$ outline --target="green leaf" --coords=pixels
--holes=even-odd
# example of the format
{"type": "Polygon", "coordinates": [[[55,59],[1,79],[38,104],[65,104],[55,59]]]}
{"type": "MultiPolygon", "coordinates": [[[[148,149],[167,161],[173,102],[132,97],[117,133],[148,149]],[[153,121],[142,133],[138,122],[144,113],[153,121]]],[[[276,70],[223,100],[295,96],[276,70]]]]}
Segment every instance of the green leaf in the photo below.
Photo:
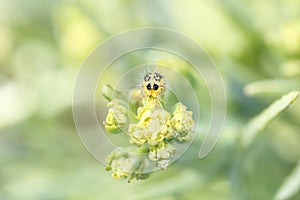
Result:
{"type": "Polygon", "coordinates": [[[281,200],[290,198],[296,194],[300,189],[300,160],[297,165],[291,173],[285,180],[279,189],[275,196],[275,199],[277,200],[281,200]]]}
{"type": "Polygon", "coordinates": [[[264,110],[258,115],[250,120],[244,129],[241,136],[242,136],[242,142],[244,146],[244,147],[248,146],[253,140],[257,134],[263,130],[269,123],[281,113],[290,105],[296,100],[299,94],[299,91],[293,91],[283,96],[278,100],[277,100],[264,110]]]}
{"type": "Polygon", "coordinates": [[[252,82],[248,84],[244,87],[244,93],[249,96],[256,96],[268,94],[283,94],[289,91],[294,90],[296,89],[294,88],[299,88],[299,83],[300,83],[298,79],[294,79],[288,78],[290,79],[269,79],[252,82]]]}

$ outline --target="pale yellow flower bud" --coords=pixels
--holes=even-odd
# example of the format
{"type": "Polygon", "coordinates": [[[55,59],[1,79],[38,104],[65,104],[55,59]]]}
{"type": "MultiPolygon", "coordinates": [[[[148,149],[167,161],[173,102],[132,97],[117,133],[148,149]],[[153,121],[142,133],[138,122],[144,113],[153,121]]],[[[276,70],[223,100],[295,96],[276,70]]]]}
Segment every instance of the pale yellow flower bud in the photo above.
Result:
{"type": "Polygon", "coordinates": [[[178,103],[176,106],[175,110],[173,113],[173,118],[172,116],[171,122],[173,127],[176,131],[178,135],[178,137],[185,137],[191,130],[194,125],[194,122],[192,118],[192,111],[187,111],[187,108],[182,103],[178,103]]]}
{"type": "Polygon", "coordinates": [[[173,132],[170,119],[171,117],[170,113],[164,110],[158,100],[156,99],[147,98],[143,107],[138,108],[138,117],[139,121],[138,124],[130,124],[128,132],[131,137],[130,142],[140,145],[145,143],[146,141],[151,145],[156,145],[161,142],[166,138],[170,138],[173,137],[173,132]]]}
{"type": "Polygon", "coordinates": [[[129,126],[128,133],[129,137],[130,135],[130,143],[133,144],[141,145],[145,143],[147,141],[145,133],[145,129],[142,127],[135,124],[130,124],[129,126]]]}
{"type": "Polygon", "coordinates": [[[146,174],[142,172],[146,164],[146,160],[142,157],[138,155],[134,155],[134,156],[130,155],[128,152],[121,150],[117,150],[113,152],[106,158],[107,167],[105,168],[108,170],[112,170],[112,176],[117,179],[124,179],[129,178],[128,182],[129,181],[134,178],[139,179],[148,178],[147,174],[146,174]]]}
{"type": "Polygon", "coordinates": [[[127,122],[127,109],[122,105],[120,104],[122,103],[116,100],[113,100],[107,104],[108,109],[109,107],[108,114],[105,121],[104,122],[105,127],[108,132],[113,133],[120,132],[122,128],[124,128],[127,122]]]}
{"type": "Polygon", "coordinates": [[[162,142],[158,144],[158,145],[150,147],[149,155],[149,159],[155,162],[160,168],[165,169],[169,166],[174,155],[176,150],[174,146],[169,143],[162,142]]]}

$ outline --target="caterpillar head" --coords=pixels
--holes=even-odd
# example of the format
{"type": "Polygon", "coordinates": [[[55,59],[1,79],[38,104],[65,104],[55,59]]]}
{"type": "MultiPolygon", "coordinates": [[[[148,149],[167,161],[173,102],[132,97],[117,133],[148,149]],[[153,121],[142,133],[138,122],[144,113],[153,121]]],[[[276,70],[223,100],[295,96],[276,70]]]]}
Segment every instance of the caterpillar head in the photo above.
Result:
{"type": "Polygon", "coordinates": [[[142,87],[145,95],[151,97],[157,98],[165,89],[165,83],[162,75],[156,72],[149,72],[151,73],[146,74],[143,79],[142,87]]]}

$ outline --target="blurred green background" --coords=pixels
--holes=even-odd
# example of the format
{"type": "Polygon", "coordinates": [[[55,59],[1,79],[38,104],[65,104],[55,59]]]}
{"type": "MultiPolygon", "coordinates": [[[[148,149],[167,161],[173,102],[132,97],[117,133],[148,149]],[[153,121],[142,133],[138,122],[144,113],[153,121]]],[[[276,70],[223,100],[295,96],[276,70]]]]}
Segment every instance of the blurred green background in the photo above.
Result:
{"type": "Polygon", "coordinates": [[[89,1],[77,0],[56,1],[52,0],[1,0],[0,5],[0,194],[0,199],[159,199],[167,200],[188,199],[272,199],[277,195],[278,199],[299,199],[300,175],[300,138],[300,103],[297,101],[259,133],[252,143],[246,148],[241,148],[239,138],[249,120],[281,96],[293,90],[298,90],[300,85],[300,12],[298,0],[271,0],[257,1],[219,0],[161,1],[131,0],[115,1],[93,0],[89,1]],[[81,143],[75,129],[72,116],[72,96],[75,79],[82,62],[99,43],[113,35],[129,29],[146,26],[162,27],[174,29],[187,35],[206,48],[221,72],[227,91],[228,109],[226,122],[222,136],[213,152],[203,160],[196,158],[202,140],[196,140],[187,153],[166,171],[156,173],[144,181],[134,181],[129,184],[125,181],[114,180],[101,164],[91,157],[81,143]]]}

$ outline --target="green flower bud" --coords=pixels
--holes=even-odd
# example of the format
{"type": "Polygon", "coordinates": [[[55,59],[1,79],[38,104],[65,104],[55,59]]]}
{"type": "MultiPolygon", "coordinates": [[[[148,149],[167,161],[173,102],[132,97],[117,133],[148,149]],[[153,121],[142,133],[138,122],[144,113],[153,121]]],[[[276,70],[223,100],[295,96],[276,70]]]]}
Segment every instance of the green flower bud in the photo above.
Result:
{"type": "Polygon", "coordinates": [[[151,146],[150,149],[149,154],[149,158],[150,160],[155,162],[160,168],[165,169],[169,166],[174,155],[176,150],[174,146],[169,143],[162,142],[155,146],[151,146]]]}
{"type": "Polygon", "coordinates": [[[127,114],[128,112],[125,106],[121,105],[121,102],[116,100],[113,100],[107,104],[108,109],[109,108],[107,116],[105,122],[104,120],[104,125],[107,131],[111,133],[115,133],[119,132],[126,126],[127,122],[127,114]]]}

